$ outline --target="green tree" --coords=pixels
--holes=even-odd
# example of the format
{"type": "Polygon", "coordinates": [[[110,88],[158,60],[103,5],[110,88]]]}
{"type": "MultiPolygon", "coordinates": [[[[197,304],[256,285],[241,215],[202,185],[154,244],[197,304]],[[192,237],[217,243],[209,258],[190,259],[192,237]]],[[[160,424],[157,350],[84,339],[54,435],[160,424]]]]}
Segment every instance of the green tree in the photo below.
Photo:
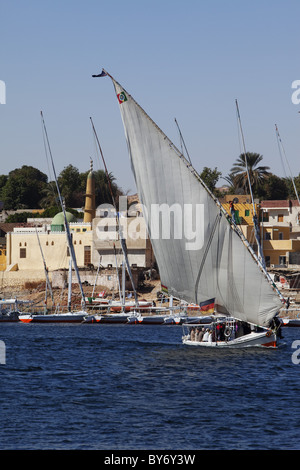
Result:
{"type": "Polygon", "coordinates": [[[26,223],[28,218],[36,217],[30,212],[17,212],[17,213],[9,215],[6,220],[7,223],[26,223]]]}
{"type": "Polygon", "coordinates": [[[286,200],[289,196],[289,189],[285,179],[277,176],[271,173],[264,181],[260,187],[259,191],[259,195],[260,199],[273,200],[286,200]]]}
{"type": "Polygon", "coordinates": [[[226,192],[226,194],[236,195],[241,194],[243,194],[244,191],[238,186],[235,178],[231,172],[228,176],[221,178],[224,179],[226,182],[225,186],[229,189],[226,192]]]}
{"type": "Polygon", "coordinates": [[[206,185],[211,192],[215,192],[216,185],[222,173],[215,168],[214,170],[211,169],[205,166],[200,174],[200,177],[202,180],[206,185]]]}
{"type": "Polygon", "coordinates": [[[49,181],[45,187],[42,192],[42,197],[40,201],[40,204],[42,208],[46,208],[54,206],[57,208],[61,208],[58,196],[57,189],[55,181],[49,181]]]}
{"type": "MultiPolygon", "coordinates": [[[[286,184],[288,189],[288,198],[293,199],[297,199],[297,198],[292,180],[291,178],[284,178],[286,184]]],[[[299,175],[295,177],[294,178],[294,183],[296,187],[296,191],[297,191],[299,198],[300,196],[300,172],[299,175]]]]}
{"type": "Polygon", "coordinates": [[[254,195],[257,196],[260,188],[266,179],[270,174],[268,166],[258,166],[264,157],[258,153],[246,152],[246,161],[245,158],[245,154],[241,154],[238,158],[236,162],[233,166],[231,170],[231,174],[234,179],[236,187],[242,188],[245,194],[249,193],[249,184],[247,172],[247,166],[248,168],[249,178],[251,187],[254,195]]]}
{"type": "MultiPolygon", "coordinates": [[[[58,177],[58,183],[61,194],[63,196],[66,206],[71,207],[76,207],[78,204],[78,192],[81,196],[80,202],[82,199],[83,195],[81,187],[81,179],[79,170],[71,164],[64,168],[58,177]]],[[[82,204],[79,205],[82,206],[82,204]]]]}
{"type": "Polygon", "coordinates": [[[47,183],[47,176],[39,170],[31,166],[23,165],[21,168],[11,171],[8,176],[5,184],[2,188],[1,193],[5,208],[14,210],[22,208],[26,209],[29,208],[40,208],[40,201],[44,189],[47,183]]]}
{"type": "Polygon", "coordinates": [[[102,170],[96,170],[95,173],[95,184],[96,202],[96,206],[106,203],[112,204],[112,200],[111,191],[112,191],[115,202],[118,203],[119,196],[123,194],[122,189],[117,185],[116,180],[112,173],[109,173],[107,179],[106,173],[102,170]],[[109,178],[109,183],[108,181],[109,178]]]}

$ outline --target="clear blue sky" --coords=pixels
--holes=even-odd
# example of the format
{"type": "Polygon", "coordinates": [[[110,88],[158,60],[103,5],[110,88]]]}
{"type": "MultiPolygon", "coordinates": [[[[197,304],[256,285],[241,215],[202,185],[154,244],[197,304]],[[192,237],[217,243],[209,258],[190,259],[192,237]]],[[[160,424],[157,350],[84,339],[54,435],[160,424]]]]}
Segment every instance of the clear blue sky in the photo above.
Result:
{"type": "Polygon", "coordinates": [[[92,79],[90,75],[101,72],[102,66],[111,73],[150,115],[176,145],[180,145],[174,118],[178,121],[194,166],[200,172],[204,166],[219,169],[225,177],[241,151],[238,135],[235,100],[239,103],[247,151],[257,152],[263,155],[263,161],[277,175],[284,176],[275,134],[275,123],[277,124],[294,174],[299,175],[300,107],[291,102],[292,82],[300,79],[299,58],[299,30],[300,0],[181,0],[129,0],[125,1],[79,0],[11,0],[1,3],[1,17],[0,40],[1,44],[0,77],[6,84],[6,105],[0,105],[0,129],[1,175],[25,164],[34,166],[49,174],[43,144],[40,115],[42,109],[46,123],[57,173],[70,163],[82,171],[88,170],[90,157],[94,157],[96,170],[102,167],[95,151],[95,146],[89,118],[92,117],[97,130],[109,171],[113,172],[119,186],[133,194],[135,190],[120,113],[110,78],[92,79]]]}

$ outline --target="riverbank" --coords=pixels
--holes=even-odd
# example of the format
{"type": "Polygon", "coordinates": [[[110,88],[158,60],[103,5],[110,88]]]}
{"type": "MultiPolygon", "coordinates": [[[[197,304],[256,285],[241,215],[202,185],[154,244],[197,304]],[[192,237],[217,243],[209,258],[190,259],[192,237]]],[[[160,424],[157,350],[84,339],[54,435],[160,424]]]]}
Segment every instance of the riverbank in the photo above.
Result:
{"type": "MultiPolygon", "coordinates": [[[[29,300],[31,303],[31,309],[42,309],[45,305],[45,292],[46,286],[45,282],[26,282],[23,287],[19,286],[13,289],[7,286],[0,289],[0,298],[8,299],[9,298],[16,298],[20,300],[29,300]]],[[[158,297],[161,291],[161,285],[160,280],[147,280],[140,289],[137,290],[138,299],[156,303],[158,305],[160,301],[158,297]]],[[[280,313],[279,317],[294,319],[300,316],[300,291],[294,290],[289,290],[285,289],[282,293],[285,298],[290,298],[290,305],[287,311],[284,307],[280,313]]],[[[66,309],[68,304],[68,289],[53,288],[54,305],[59,305],[62,310],[66,309]]],[[[72,306],[74,309],[80,307],[81,303],[81,294],[77,284],[72,284],[72,306]]],[[[106,286],[97,286],[94,292],[95,297],[105,290],[108,299],[119,299],[119,293],[115,291],[106,291],[106,286]]],[[[93,293],[93,286],[82,286],[86,298],[91,298],[93,293]]],[[[47,307],[52,307],[52,301],[49,291],[47,297],[47,307]]],[[[87,301],[87,308],[94,309],[98,308],[97,304],[90,304],[87,301]]],[[[168,306],[168,301],[162,305],[168,306]]]]}

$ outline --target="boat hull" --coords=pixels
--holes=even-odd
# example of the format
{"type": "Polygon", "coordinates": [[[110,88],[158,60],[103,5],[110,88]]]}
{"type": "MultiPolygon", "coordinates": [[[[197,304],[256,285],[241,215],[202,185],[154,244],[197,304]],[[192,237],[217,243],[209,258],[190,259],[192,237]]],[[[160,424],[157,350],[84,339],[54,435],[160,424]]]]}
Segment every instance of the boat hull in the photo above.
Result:
{"type": "Polygon", "coordinates": [[[128,315],[118,314],[105,314],[103,315],[95,315],[85,316],[83,323],[110,324],[115,324],[113,323],[119,324],[123,324],[127,323],[128,317],[128,315]]]}
{"type": "Polygon", "coordinates": [[[4,314],[0,314],[0,323],[4,322],[6,323],[19,322],[19,313],[17,312],[11,312],[13,313],[4,314]]]}
{"type": "Polygon", "coordinates": [[[275,334],[269,331],[260,333],[252,332],[244,336],[227,341],[210,342],[206,341],[192,341],[189,335],[187,335],[182,338],[183,344],[190,346],[197,347],[216,348],[234,348],[258,347],[277,348],[277,339],[275,334]]]}
{"type": "Polygon", "coordinates": [[[283,327],[300,327],[300,320],[299,318],[293,319],[285,318],[281,318],[281,323],[283,327]]]}
{"type": "Polygon", "coordinates": [[[81,312],[79,313],[53,314],[21,315],[19,316],[19,320],[24,323],[81,323],[86,316],[86,312],[81,312]]]}

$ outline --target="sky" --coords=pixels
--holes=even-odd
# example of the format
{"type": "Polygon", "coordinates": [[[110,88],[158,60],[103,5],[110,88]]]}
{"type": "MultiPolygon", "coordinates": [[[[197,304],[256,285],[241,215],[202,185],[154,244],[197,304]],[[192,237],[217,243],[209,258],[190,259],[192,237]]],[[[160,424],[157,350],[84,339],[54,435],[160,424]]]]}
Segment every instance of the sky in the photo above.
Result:
{"type": "MultiPolygon", "coordinates": [[[[87,171],[92,157],[95,170],[104,169],[95,144],[90,119],[94,122],[108,170],[113,173],[119,186],[131,195],[136,192],[117,100],[110,78],[91,78],[104,68],[128,91],[178,148],[180,142],[176,118],[194,167],[200,173],[205,166],[218,169],[225,178],[242,151],[235,102],[238,101],[247,152],[263,154],[263,162],[277,176],[290,176],[288,169],[283,168],[275,132],[277,124],[292,173],[296,177],[300,172],[299,158],[300,138],[300,104],[292,103],[292,82],[300,80],[299,57],[299,28],[300,0],[152,0],[115,0],[111,2],[100,0],[0,0],[0,80],[6,84],[6,104],[0,104],[0,135],[1,175],[25,165],[31,165],[43,171],[52,180],[44,148],[40,111],[43,112],[57,175],[70,163],[81,172],[87,171]]],[[[220,178],[219,185],[226,182],[220,178]]]]}

